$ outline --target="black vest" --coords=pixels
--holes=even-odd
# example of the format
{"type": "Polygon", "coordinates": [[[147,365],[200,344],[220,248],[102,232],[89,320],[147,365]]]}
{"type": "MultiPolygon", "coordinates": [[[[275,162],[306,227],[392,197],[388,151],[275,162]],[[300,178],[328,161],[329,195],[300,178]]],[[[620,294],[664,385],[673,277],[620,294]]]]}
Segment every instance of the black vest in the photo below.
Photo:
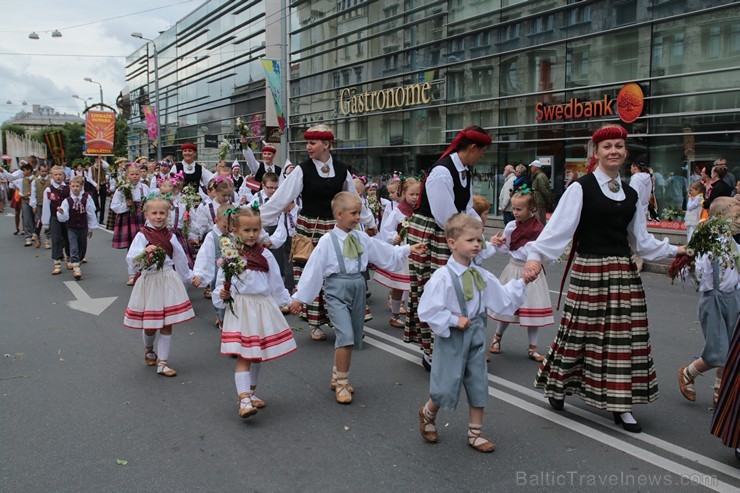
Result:
{"type": "Polygon", "coordinates": [[[333,159],[333,164],[335,176],[331,178],[321,178],[312,159],[309,159],[299,164],[303,173],[302,205],[301,214],[307,217],[325,219],[333,219],[331,207],[331,201],[335,195],[343,190],[343,185],[347,178],[347,167],[343,164],[333,159]]]}
{"type": "Polygon", "coordinates": [[[188,174],[184,172],[184,167],[182,163],[177,163],[176,166],[177,171],[182,171],[184,176],[184,181],[185,185],[192,183],[197,184],[195,185],[200,186],[201,179],[202,175],[202,167],[199,163],[195,163],[195,170],[192,174],[188,174]]]}
{"type": "Polygon", "coordinates": [[[57,208],[61,206],[62,201],[69,196],[70,192],[68,185],[64,184],[61,188],[57,188],[50,184],[48,188],[49,188],[48,196],[50,203],[50,212],[52,217],[56,218],[56,212],[57,208]]]}
{"type": "MultiPolygon", "coordinates": [[[[430,172],[437,166],[445,167],[449,172],[453,181],[453,188],[455,208],[459,212],[464,212],[470,199],[472,192],[472,176],[468,178],[467,187],[463,187],[460,177],[460,173],[455,166],[451,156],[447,156],[436,163],[432,168],[430,172]]],[[[433,217],[429,202],[429,198],[425,187],[423,187],[420,197],[419,206],[414,212],[427,217],[433,217]]]]}
{"type": "Polygon", "coordinates": [[[595,176],[591,173],[577,179],[583,190],[583,205],[576,233],[579,239],[577,253],[617,256],[629,256],[631,251],[628,241],[627,227],[633,219],[637,208],[638,196],[636,191],[621,180],[621,184],[626,197],[621,201],[615,201],[605,196],[602,192],[595,176]]]}
{"type": "MultiPolygon", "coordinates": [[[[255,180],[261,183],[262,182],[262,178],[266,171],[265,165],[264,162],[260,161],[259,163],[259,167],[255,175],[255,180]]],[[[279,177],[281,173],[282,168],[278,166],[273,164],[274,172],[279,177]]]]}
{"type": "Polygon", "coordinates": [[[79,229],[87,228],[87,216],[86,209],[88,197],[88,193],[84,192],[81,196],[80,199],[82,206],[82,210],[81,212],[74,209],[74,199],[70,196],[66,197],[69,207],[69,217],[67,223],[67,227],[79,229]]]}

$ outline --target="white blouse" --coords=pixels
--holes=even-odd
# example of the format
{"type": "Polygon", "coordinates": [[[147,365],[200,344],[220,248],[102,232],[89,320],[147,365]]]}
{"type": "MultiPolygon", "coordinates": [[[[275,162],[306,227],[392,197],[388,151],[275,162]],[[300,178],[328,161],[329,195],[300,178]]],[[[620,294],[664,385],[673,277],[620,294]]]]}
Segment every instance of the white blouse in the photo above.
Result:
{"type": "MultiPolygon", "coordinates": [[[[426,194],[429,199],[431,212],[435,221],[440,228],[444,228],[445,223],[450,217],[458,212],[455,206],[454,187],[454,183],[449,171],[445,166],[435,166],[428,176],[424,185],[426,194]]],[[[452,153],[450,156],[458,172],[462,174],[468,168],[464,166],[457,153],[452,153]]],[[[472,203],[472,192],[464,212],[469,215],[480,220],[479,215],[473,210],[472,203]]],[[[463,187],[467,187],[467,180],[461,175],[460,180],[463,187]]]]}
{"type": "MultiPolygon", "coordinates": [[[[531,244],[528,260],[532,260],[552,262],[559,258],[572,239],[578,226],[583,206],[583,189],[579,182],[573,182],[565,191],[558,204],[556,209],[537,240],[531,244]]],[[[677,247],[670,244],[667,238],[660,241],[647,231],[646,218],[638,205],[636,211],[627,229],[628,235],[628,241],[634,253],[647,260],[651,261],[676,256],[677,247]]],[[[602,193],[608,198],[617,201],[624,200],[626,196],[622,187],[616,192],[609,191],[607,183],[612,179],[598,168],[594,172],[602,193]]]]}
{"type": "MultiPolygon", "coordinates": [[[[169,241],[173,247],[173,258],[167,256],[164,263],[165,266],[173,266],[185,286],[189,284],[192,278],[192,272],[189,267],[187,258],[185,253],[174,233],[169,241]]],[[[133,260],[137,256],[142,253],[149,244],[143,233],[138,232],[133,240],[126,256],[126,260],[130,273],[134,273],[140,270],[133,260]]],[[[154,265],[147,270],[152,271],[157,270],[154,265]]],[[[147,221],[146,226],[153,226],[147,221]]]]}
{"type": "MultiPolygon", "coordinates": [[[[239,295],[247,295],[254,294],[268,296],[273,298],[277,304],[281,306],[289,304],[291,300],[289,292],[285,289],[282,278],[280,274],[280,269],[272,253],[268,250],[264,249],[262,255],[268,260],[269,271],[265,272],[250,270],[246,270],[231,280],[231,289],[232,297],[239,295]]],[[[213,292],[212,300],[213,304],[216,308],[222,309],[227,307],[226,301],[220,298],[220,293],[223,288],[225,280],[223,270],[219,267],[217,275],[216,286],[213,292]]]]}

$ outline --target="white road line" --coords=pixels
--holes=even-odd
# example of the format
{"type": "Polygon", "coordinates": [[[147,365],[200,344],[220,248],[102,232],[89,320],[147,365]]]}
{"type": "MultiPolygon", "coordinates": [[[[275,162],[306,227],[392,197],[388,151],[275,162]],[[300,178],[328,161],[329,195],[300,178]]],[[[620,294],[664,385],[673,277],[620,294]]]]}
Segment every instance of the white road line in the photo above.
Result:
{"type": "MultiPolygon", "coordinates": [[[[661,467],[674,473],[676,468],[683,468],[684,472],[676,473],[682,475],[705,475],[680,464],[658,456],[662,461],[657,461],[649,456],[656,455],[636,446],[635,448],[645,455],[637,455],[632,451],[621,448],[621,443],[627,447],[635,446],[572,420],[562,414],[553,412],[547,409],[522,400],[510,394],[489,388],[489,393],[495,397],[587,436],[593,437],[597,433],[606,440],[596,439],[610,446],[616,441],[620,443],[619,447],[614,447],[648,462],[659,464],[665,462],[672,467],[661,467]]],[[[740,480],[740,470],[733,467],[645,433],[633,434],[616,427],[608,427],[613,431],[619,432],[633,439],[642,441],[662,450],[694,462],[718,472],[740,480]]],[[[504,379],[489,374],[488,379],[493,383],[538,400],[544,399],[540,393],[504,379]]],[[[366,337],[365,342],[377,347],[416,364],[421,365],[421,358],[404,350],[398,349],[371,338],[366,337]]],[[[601,417],[573,406],[568,406],[568,413],[590,421],[601,426],[607,426],[605,420],[601,417]]],[[[364,332],[402,347],[407,345],[398,339],[375,329],[366,327],[364,332]]],[[[713,483],[704,481],[703,485],[713,483]]]]}
{"type": "Polygon", "coordinates": [[[113,231],[99,226],[97,229],[97,230],[105,232],[109,234],[113,234],[113,231]]]}

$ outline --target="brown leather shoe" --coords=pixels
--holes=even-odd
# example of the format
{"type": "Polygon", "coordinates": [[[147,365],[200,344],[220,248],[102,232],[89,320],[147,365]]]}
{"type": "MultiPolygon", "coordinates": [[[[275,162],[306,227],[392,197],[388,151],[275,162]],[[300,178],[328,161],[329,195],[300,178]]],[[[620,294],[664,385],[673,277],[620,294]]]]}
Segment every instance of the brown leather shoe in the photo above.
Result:
{"type": "Polygon", "coordinates": [[[346,384],[345,385],[337,384],[335,391],[335,398],[338,403],[343,404],[350,404],[352,401],[352,393],[349,388],[350,386],[346,384]]]}
{"type": "Polygon", "coordinates": [[[389,325],[395,328],[401,328],[401,329],[405,327],[405,323],[399,318],[391,318],[389,322],[389,325]]]}
{"type": "Polygon", "coordinates": [[[420,433],[424,440],[430,443],[438,443],[438,435],[436,427],[435,420],[431,420],[426,418],[424,411],[424,407],[419,409],[420,429],[420,433]]]}
{"type": "Polygon", "coordinates": [[[257,414],[258,410],[253,406],[251,399],[251,394],[244,392],[246,393],[239,394],[237,400],[239,407],[238,415],[242,418],[245,419],[253,415],[257,414]],[[243,402],[245,405],[241,406],[243,402]]]}
{"type": "Polygon", "coordinates": [[[682,394],[686,399],[692,402],[696,400],[696,394],[694,388],[693,389],[694,380],[690,378],[685,375],[684,371],[687,367],[681,367],[679,370],[678,377],[679,387],[682,394]]]}
{"type": "Polygon", "coordinates": [[[157,356],[153,349],[153,347],[151,348],[145,348],[145,361],[148,367],[149,366],[155,366],[157,363],[157,356]]]}
{"type": "Polygon", "coordinates": [[[251,394],[251,401],[253,406],[257,409],[261,409],[265,407],[266,407],[266,403],[261,399],[253,394],[251,394]]]}
{"type": "Polygon", "coordinates": [[[469,446],[480,452],[485,453],[492,453],[495,449],[495,444],[487,438],[483,437],[480,428],[475,428],[469,427],[468,434],[468,442],[469,446]]]}
{"type": "Polygon", "coordinates": [[[326,336],[324,332],[320,328],[316,327],[311,329],[311,339],[315,341],[321,341],[326,340],[326,336]]]}
{"type": "Polygon", "coordinates": [[[168,366],[168,362],[165,360],[159,360],[157,363],[157,374],[168,377],[174,377],[177,375],[176,371],[168,366]]]}

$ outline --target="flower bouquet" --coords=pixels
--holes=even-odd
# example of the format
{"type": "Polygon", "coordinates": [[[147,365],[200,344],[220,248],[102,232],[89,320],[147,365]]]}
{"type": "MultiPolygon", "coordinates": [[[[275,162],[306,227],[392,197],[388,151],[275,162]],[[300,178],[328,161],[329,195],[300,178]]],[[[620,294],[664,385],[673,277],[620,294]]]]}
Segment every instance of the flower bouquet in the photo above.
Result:
{"type": "MultiPolygon", "coordinates": [[[[118,185],[117,189],[120,190],[123,197],[125,201],[129,201],[129,200],[133,202],[133,191],[135,187],[129,180],[124,180],[118,185]]],[[[132,213],[134,212],[134,204],[129,208],[129,212],[132,213]]]]}
{"type": "Polygon", "coordinates": [[[406,241],[410,224],[407,218],[400,223],[399,236],[401,240],[401,244],[402,244],[406,241]]]}
{"type": "Polygon", "coordinates": [[[182,230],[183,236],[187,238],[189,230],[191,215],[191,211],[201,203],[202,199],[199,192],[197,184],[190,183],[184,187],[181,193],[180,201],[185,205],[185,211],[183,217],[183,225],[182,230]]]}
{"type": "MultiPolygon", "coordinates": [[[[217,264],[222,270],[224,274],[224,289],[231,290],[231,281],[235,275],[237,276],[243,272],[247,266],[247,262],[245,258],[239,254],[239,251],[229,238],[225,237],[220,239],[221,257],[217,260],[217,264]]],[[[227,301],[232,314],[236,315],[233,309],[233,297],[230,297],[227,301]]]]}
{"type": "Polygon", "coordinates": [[[163,268],[166,258],[166,253],[163,248],[157,247],[155,251],[151,252],[145,251],[133,258],[133,261],[139,270],[146,270],[156,265],[156,270],[160,270],[163,268]]]}
{"type": "Polygon", "coordinates": [[[219,147],[219,160],[221,161],[225,161],[228,156],[231,149],[231,144],[226,140],[222,140],[219,147]]]}
{"type": "Polygon", "coordinates": [[[378,196],[372,196],[367,199],[368,208],[373,216],[377,220],[379,217],[381,204],[377,197],[378,196]]]}
{"type": "Polygon", "coordinates": [[[683,282],[689,276],[698,282],[700,280],[696,276],[694,267],[696,258],[705,255],[711,261],[716,260],[722,269],[726,269],[738,264],[740,257],[732,235],[735,229],[734,223],[726,218],[715,216],[698,225],[686,247],[687,255],[676,258],[669,267],[668,275],[674,283],[677,277],[683,282]]]}
{"type": "Polygon", "coordinates": [[[249,134],[250,132],[249,127],[245,121],[240,117],[236,117],[236,127],[237,133],[240,137],[244,137],[246,138],[249,134]]]}

